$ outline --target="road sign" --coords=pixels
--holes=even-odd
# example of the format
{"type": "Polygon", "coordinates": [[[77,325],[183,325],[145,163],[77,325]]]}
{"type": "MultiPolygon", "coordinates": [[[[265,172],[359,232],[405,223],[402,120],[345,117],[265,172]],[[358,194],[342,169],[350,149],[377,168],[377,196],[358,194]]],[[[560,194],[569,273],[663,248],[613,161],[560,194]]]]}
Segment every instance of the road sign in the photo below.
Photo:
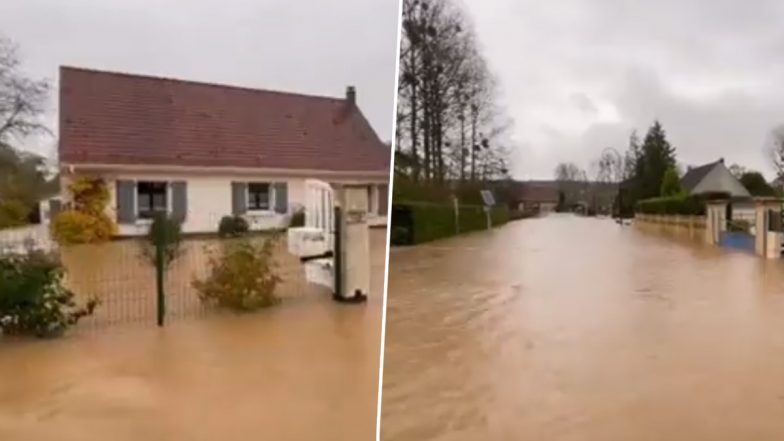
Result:
{"type": "Polygon", "coordinates": [[[496,202],[493,194],[491,190],[480,190],[480,193],[482,198],[485,205],[486,206],[494,206],[496,202]]]}

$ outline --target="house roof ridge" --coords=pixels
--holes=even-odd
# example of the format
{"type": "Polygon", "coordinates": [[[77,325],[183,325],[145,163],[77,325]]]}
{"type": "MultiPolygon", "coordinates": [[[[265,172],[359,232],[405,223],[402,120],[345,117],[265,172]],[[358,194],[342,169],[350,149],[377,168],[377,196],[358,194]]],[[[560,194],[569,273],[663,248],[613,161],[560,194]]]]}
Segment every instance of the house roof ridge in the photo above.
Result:
{"type": "Polygon", "coordinates": [[[58,151],[62,161],[76,163],[142,164],[146,163],[225,166],[255,165],[260,167],[297,169],[306,168],[340,170],[389,169],[389,153],[360,108],[347,99],[261,89],[68,66],[60,66],[60,118],[58,151]]]}
{"type": "Polygon", "coordinates": [[[694,167],[690,167],[680,179],[680,182],[683,187],[690,192],[704,179],[711,170],[718,165],[723,164],[723,158],[715,161],[704,164],[694,167]]]}
{"type": "Polygon", "coordinates": [[[342,97],[311,94],[246,86],[241,86],[224,83],[205,81],[192,80],[168,76],[145,74],[139,74],[127,72],[109,70],[67,65],[61,65],[59,69],[80,72],[116,76],[137,79],[141,79],[170,82],[181,84],[188,84],[198,86],[236,90],[248,92],[284,95],[288,96],[333,101],[337,103],[347,101],[342,97]]]}

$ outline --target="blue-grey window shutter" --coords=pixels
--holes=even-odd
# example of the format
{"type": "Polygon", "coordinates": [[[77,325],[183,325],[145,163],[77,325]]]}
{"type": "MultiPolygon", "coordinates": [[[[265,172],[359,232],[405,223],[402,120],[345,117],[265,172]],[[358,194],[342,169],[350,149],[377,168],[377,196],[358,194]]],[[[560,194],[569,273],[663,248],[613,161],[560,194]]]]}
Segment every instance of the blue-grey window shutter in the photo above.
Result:
{"type": "Polygon", "coordinates": [[[136,185],[134,181],[128,181],[118,180],[116,183],[117,215],[117,222],[123,224],[134,223],[136,219],[136,212],[134,204],[135,198],[136,185]]]}
{"type": "Polygon", "coordinates": [[[288,211],[288,198],[287,185],[286,181],[281,183],[275,183],[275,212],[282,214],[286,214],[288,211]]]}
{"type": "Polygon", "coordinates": [[[184,222],[187,216],[187,183],[183,181],[176,181],[171,183],[172,197],[172,217],[175,221],[184,222]]]}
{"type": "Polygon", "coordinates": [[[379,197],[378,214],[382,216],[387,216],[388,212],[388,187],[387,183],[382,185],[378,186],[379,197]]]}
{"type": "Polygon", "coordinates": [[[242,182],[232,182],[232,213],[235,215],[240,215],[245,214],[247,210],[247,206],[246,193],[247,184],[242,182]]]}

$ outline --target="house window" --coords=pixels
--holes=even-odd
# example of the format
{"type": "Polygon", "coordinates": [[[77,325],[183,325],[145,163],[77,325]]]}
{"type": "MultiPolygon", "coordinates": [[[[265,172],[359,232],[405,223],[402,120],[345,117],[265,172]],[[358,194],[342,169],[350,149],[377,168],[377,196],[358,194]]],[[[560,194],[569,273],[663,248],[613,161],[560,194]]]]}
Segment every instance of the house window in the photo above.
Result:
{"type": "Polygon", "coordinates": [[[159,182],[141,181],[137,183],[137,205],[138,217],[142,219],[150,219],[159,213],[167,213],[168,209],[167,186],[167,182],[159,182]]]}
{"type": "Polygon", "coordinates": [[[268,183],[248,183],[247,188],[247,207],[249,211],[266,211],[271,210],[272,202],[272,198],[271,185],[268,183]]]}

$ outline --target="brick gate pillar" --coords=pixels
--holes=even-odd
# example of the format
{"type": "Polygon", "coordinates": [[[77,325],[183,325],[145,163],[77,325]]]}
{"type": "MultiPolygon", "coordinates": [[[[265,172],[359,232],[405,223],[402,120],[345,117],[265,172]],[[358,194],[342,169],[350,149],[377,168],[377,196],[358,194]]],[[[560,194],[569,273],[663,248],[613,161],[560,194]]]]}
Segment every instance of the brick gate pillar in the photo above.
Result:
{"type": "Polygon", "coordinates": [[[721,235],[726,229],[726,209],[728,202],[727,200],[717,199],[706,201],[706,242],[713,245],[718,245],[720,241],[721,235]]]}
{"type": "Polygon", "coordinates": [[[771,231],[771,212],[776,213],[779,218],[782,211],[782,199],[766,197],[754,198],[755,206],[755,253],[765,258],[781,258],[781,249],[782,231],[778,225],[775,231],[771,231]]]}

